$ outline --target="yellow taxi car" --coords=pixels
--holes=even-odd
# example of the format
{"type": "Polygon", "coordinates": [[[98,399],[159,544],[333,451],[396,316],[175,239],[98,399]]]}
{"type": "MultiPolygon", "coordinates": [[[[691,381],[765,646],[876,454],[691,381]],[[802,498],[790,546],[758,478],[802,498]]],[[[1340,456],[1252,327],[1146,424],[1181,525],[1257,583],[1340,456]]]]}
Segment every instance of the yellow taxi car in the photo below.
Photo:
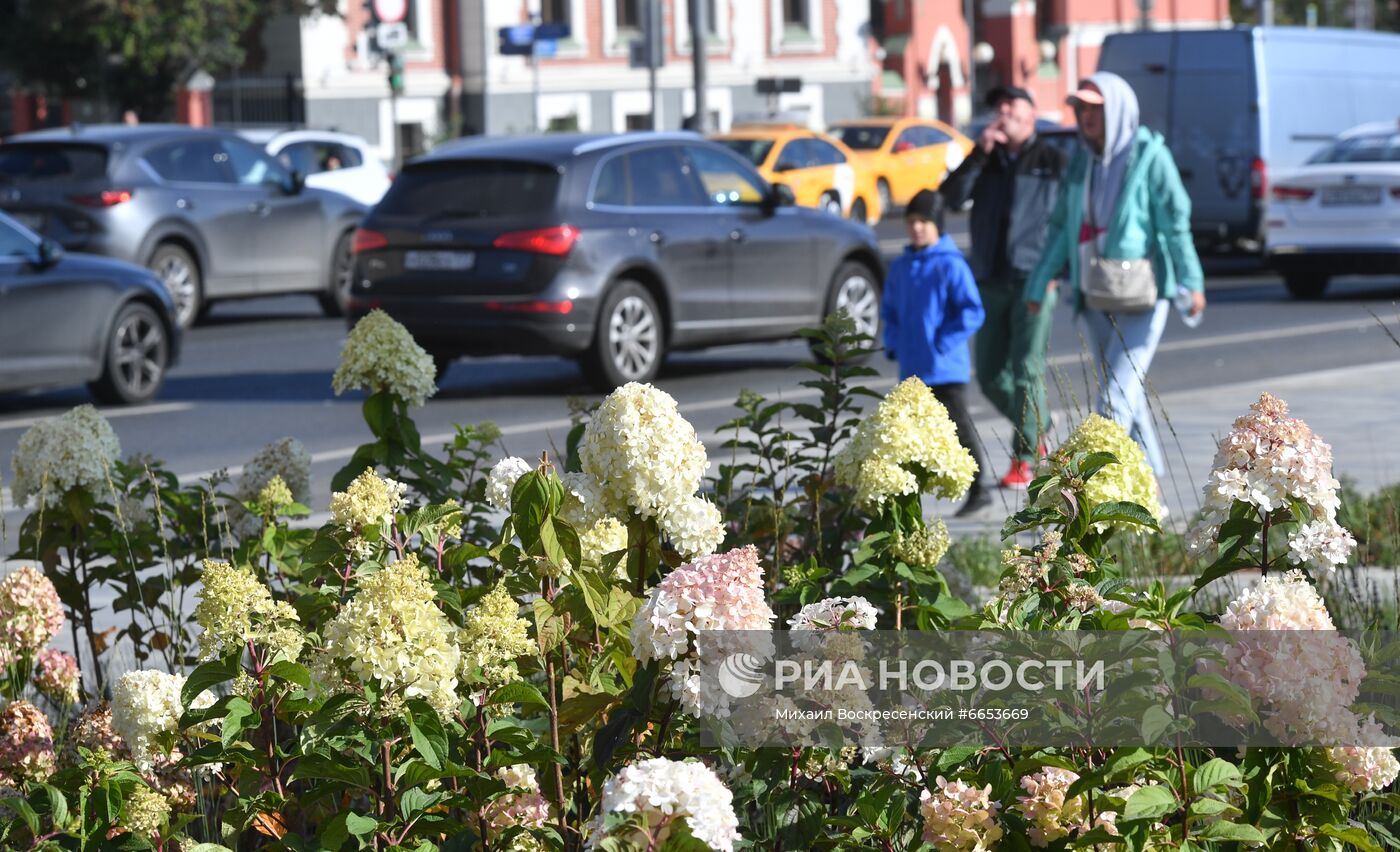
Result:
{"type": "Polygon", "coordinates": [[[823,209],[835,215],[873,224],[878,222],[883,211],[873,177],[859,166],[853,153],[837,139],[801,126],[788,124],[748,123],[735,125],[731,132],[710,137],[751,162],[769,183],[787,185],[792,191],[798,205],[823,209]]]}
{"type": "Polygon", "coordinates": [[[836,123],[829,131],[853,152],[855,160],[874,176],[883,211],[905,205],[921,189],[936,189],[948,174],[960,164],[973,147],[973,142],[955,129],[937,120],[915,117],[875,117],[836,123]]]}

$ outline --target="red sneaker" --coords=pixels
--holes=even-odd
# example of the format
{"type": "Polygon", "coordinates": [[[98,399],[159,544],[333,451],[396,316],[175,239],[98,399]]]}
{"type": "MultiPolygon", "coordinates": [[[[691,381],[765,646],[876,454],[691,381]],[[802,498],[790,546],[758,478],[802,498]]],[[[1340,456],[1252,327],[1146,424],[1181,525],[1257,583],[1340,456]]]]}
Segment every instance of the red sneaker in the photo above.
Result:
{"type": "Polygon", "coordinates": [[[1016,490],[1025,490],[1033,479],[1033,469],[1030,463],[1018,460],[1013,460],[1007,473],[999,480],[1000,488],[1016,490]]]}

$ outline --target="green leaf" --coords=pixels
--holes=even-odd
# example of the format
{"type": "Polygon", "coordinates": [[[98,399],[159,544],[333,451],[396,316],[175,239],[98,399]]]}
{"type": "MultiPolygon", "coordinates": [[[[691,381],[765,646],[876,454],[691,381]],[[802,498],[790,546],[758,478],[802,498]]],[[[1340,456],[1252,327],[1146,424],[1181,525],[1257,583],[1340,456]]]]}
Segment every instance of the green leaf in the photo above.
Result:
{"type": "Polygon", "coordinates": [[[65,796],[58,788],[48,784],[39,785],[46,795],[48,800],[50,817],[55,826],[64,826],[68,821],[69,812],[65,796]]]}
{"type": "Polygon", "coordinates": [[[1200,798],[1192,801],[1189,812],[1192,817],[1206,817],[1215,816],[1228,811],[1238,811],[1238,809],[1229,803],[1219,799],[1209,798],[1200,798]]]}
{"type": "Polygon", "coordinates": [[[1133,793],[1126,802],[1123,818],[1127,820],[1156,819],[1174,812],[1178,809],[1178,802],[1171,790],[1163,786],[1155,785],[1143,788],[1133,793]]]}
{"type": "Polygon", "coordinates": [[[548,708],[549,704],[540,691],[532,685],[521,681],[515,681],[499,688],[488,699],[488,704],[531,704],[548,708]]]}
{"type": "Polygon", "coordinates": [[[377,830],[379,823],[375,818],[353,813],[348,813],[345,822],[346,830],[352,835],[363,838],[372,834],[377,830]]]}
{"type": "Polygon", "coordinates": [[[221,660],[214,660],[200,665],[191,672],[181,692],[182,706],[187,710],[195,698],[208,689],[231,680],[239,673],[240,667],[236,656],[221,660]]]}
{"type": "Polygon", "coordinates": [[[310,673],[306,667],[289,660],[280,660],[268,666],[267,672],[271,675],[293,683],[305,689],[310,687],[311,683],[310,673]]]}
{"type": "Polygon", "coordinates": [[[332,757],[316,753],[312,753],[300,758],[292,774],[292,779],[317,779],[338,781],[366,789],[370,788],[368,772],[363,766],[351,766],[343,764],[339,756],[332,757]]]}
{"type": "Polygon", "coordinates": [[[1365,852],[1384,852],[1382,848],[1366,830],[1356,826],[1342,826],[1331,824],[1320,826],[1319,832],[1324,835],[1339,840],[1365,852]]]}
{"type": "Polygon", "coordinates": [[[1096,505],[1090,513],[1089,522],[1094,523],[1119,524],[1124,523],[1140,526],[1153,531],[1158,531],[1159,527],[1157,521],[1147,509],[1135,503],[1121,502],[1107,502],[1096,505]]]}
{"type": "Polygon", "coordinates": [[[1174,721],[1169,712],[1159,705],[1154,705],[1147,708],[1143,715],[1142,724],[1142,734],[1144,742],[1153,743],[1159,743],[1164,735],[1171,727],[1174,721]]]}
{"type": "Polygon", "coordinates": [[[415,699],[408,702],[410,735],[415,749],[425,762],[434,769],[442,771],[448,756],[448,738],[436,711],[424,701],[415,699]]]}
{"type": "Polygon", "coordinates": [[[1262,844],[1267,839],[1257,827],[1225,821],[1216,821],[1205,826],[1197,833],[1198,837],[1205,839],[1231,841],[1262,844]]]}
{"type": "Polygon", "coordinates": [[[1240,769],[1232,763],[1220,758],[1214,758],[1198,767],[1192,777],[1192,785],[1193,789],[1204,791],[1223,785],[1233,787],[1238,786],[1243,783],[1240,769]]]}
{"type": "Polygon", "coordinates": [[[247,700],[241,697],[235,696],[228,703],[225,708],[225,714],[222,725],[221,738],[223,745],[227,747],[236,741],[245,728],[247,721],[253,719],[260,723],[260,717],[247,700]]]}

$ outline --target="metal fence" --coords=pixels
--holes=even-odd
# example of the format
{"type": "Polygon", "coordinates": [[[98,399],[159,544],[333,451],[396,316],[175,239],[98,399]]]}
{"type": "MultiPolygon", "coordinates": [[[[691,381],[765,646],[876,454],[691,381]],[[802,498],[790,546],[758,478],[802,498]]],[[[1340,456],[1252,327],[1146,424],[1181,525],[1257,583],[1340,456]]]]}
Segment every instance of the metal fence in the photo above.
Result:
{"type": "Polygon", "coordinates": [[[230,78],[216,81],[212,95],[215,124],[225,126],[276,125],[301,125],[306,121],[306,103],[301,79],[292,75],[279,78],[230,78]]]}

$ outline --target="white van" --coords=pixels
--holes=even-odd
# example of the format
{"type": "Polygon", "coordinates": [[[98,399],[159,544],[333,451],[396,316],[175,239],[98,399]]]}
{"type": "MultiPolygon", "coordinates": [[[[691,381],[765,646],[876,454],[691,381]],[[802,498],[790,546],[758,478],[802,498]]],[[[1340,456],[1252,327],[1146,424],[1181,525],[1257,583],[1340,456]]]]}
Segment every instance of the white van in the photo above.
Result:
{"type": "Polygon", "coordinates": [[[1369,121],[1394,121],[1400,108],[1400,35],[1333,29],[1243,27],[1223,30],[1152,31],[1114,34],[1105,38],[1098,68],[1119,74],[1134,88],[1141,106],[1143,124],[1164,133],[1192,201],[1192,228],[1202,249],[1241,248],[1251,252],[1262,249],[1264,210],[1270,173],[1298,166],[1343,131],[1369,121]]]}

